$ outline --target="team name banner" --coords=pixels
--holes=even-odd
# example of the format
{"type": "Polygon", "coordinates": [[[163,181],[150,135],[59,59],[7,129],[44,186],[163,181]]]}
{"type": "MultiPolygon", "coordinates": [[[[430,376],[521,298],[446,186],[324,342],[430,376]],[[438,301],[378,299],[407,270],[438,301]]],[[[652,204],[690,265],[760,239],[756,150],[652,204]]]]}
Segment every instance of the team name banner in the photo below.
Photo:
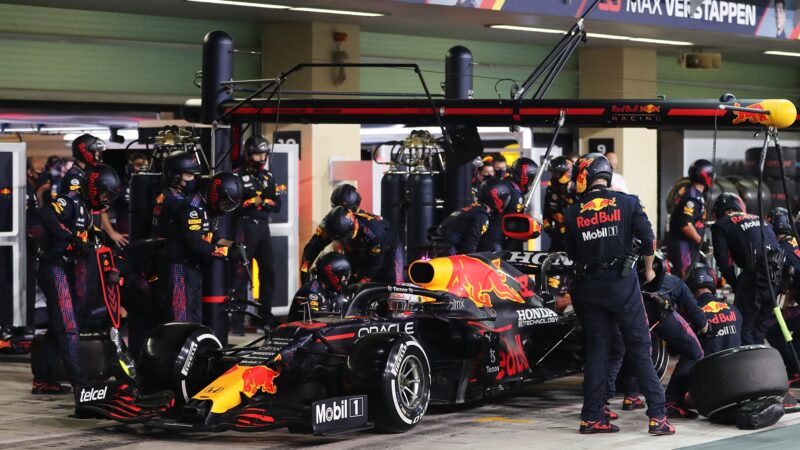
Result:
{"type": "MultiPolygon", "coordinates": [[[[784,39],[800,39],[800,26],[796,25],[794,10],[795,0],[606,0],[598,4],[598,9],[591,14],[591,19],[670,27],[689,28],[699,30],[769,37],[784,39]]],[[[514,12],[518,13],[578,17],[590,6],[591,0],[574,0],[570,2],[557,0],[394,0],[399,2],[514,12]]]]}

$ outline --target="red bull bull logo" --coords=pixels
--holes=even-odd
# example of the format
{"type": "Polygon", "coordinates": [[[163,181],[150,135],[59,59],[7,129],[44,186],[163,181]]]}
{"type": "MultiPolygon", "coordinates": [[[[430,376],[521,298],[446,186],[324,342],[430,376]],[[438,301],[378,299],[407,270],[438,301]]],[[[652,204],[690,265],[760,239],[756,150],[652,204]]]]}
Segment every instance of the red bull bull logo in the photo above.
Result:
{"type": "Polygon", "coordinates": [[[0,189],[0,195],[4,195],[6,196],[11,194],[11,189],[7,188],[4,188],[0,189]]]}
{"type": "MultiPolygon", "coordinates": [[[[744,123],[748,123],[756,125],[770,125],[770,117],[768,114],[739,111],[733,111],[734,117],[732,124],[736,125],[744,123]]],[[[757,109],[764,109],[764,106],[760,103],[745,106],[748,108],[757,109]]],[[[734,106],[740,106],[737,102],[734,106]]]]}
{"type": "Polygon", "coordinates": [[[242,374],[243,384],[242,392],[250,398],[259,392],[273,394],[278,390],[273,380],[280,375],[280,372],[265,366],[255,366],[246,369],[242,374]]]}
{"type": "Polygon", "coordinates": [[[639,112],[644,113],[651,114],[656,113],[660,113],[660,106],[657,106],[653,104],[647,104],[649,105],[641,106],[639,108],[639,112]]]}
{"type": "Polygon", "coordinates": [[[581,158],[578,162],[578,172],[576,178],[576,188],[578,193],[582,193],[586,191],[587,185],[588,171],[586,170],[589,165],[594,161],[594,158],[581,158]]]}
{"type": "Polygon", "coordinates": [[[729,306],[725,303],[712,301],[705,305],[701,308],[703,312],[711,313],[715,314],[720,312],[724,310],[729,310],[729,306]]]}
{"type": "Polygon", "coordinates": [[[448,291],[468,297],[480,307],[491,307],[493,300],[506,300],[520,303],[524,303],[524,299],[516,289],[517,283],[500,270],[500,259],[494,260],[491,265],[474,257],[459,255],[450,258],[453,264],[452,276],[447,287],[448,291]]]}
{"type": "Polygon", "coordinates": [[[588,211],[594,211],[598,212],[608,207],[616,207],[616,198],[606,199],[608,198],[595,198],[586,203],[582,203],[581,206],[580,213],[588,211]]]}

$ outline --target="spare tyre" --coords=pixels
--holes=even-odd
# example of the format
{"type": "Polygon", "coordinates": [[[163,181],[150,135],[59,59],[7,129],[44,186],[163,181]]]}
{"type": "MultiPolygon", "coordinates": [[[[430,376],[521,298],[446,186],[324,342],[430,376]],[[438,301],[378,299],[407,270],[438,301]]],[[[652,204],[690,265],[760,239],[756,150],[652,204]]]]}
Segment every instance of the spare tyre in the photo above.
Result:
{"type": "Polygon", "coordinates": [[[738,195],[738,191],[734,183],[725,177],[716,177],[714,187],[711,194],[708,204],[704,210],[709,212],[709,219],[713,210],[714,200],[721,194],[725,192],[729,192],[734,193],[738,195]]]}
{"type": "Polygon", "coordinates": [[[677,205],[683,192],[682,189],[689,185],[689,177],[685,177],[676,181],[673,186],[667,194],[666,203],[667,212],[671,214],[677,205]]]}
{"type": "MultiPolygon", "coordinates": [[[[764,176],[770,178],[777,178],[782,176],[776,147],[769,147],[767,153],[764,168],[764,176]]],[[[745,166],[749,175],[756,177],[759,175],[759,161],[762,147],[755,147],[747,150],[745,154],[745,166]]],[[[784,176],[791,177],[795,176],[797,160],[797,153],[795,148],[787,147],[782,147],[784,164],[784,176]]]]}
{"type": "Polygon", "coordinates": [[[172,322],[157,326],[148,337],[142,350],[137,366],[142,388],[145,393],[152,393],[168,389],[175,393],[176,405],[185,403],[197,392],[209,383],[209,364],[198,363],[208,358],[212,352],[221,348],[221,344],[210,328],[195,323],[172,322]]]}
{"type": "Polygon", "coordinates": [[[737,407],[742,402],[768,396],[782,396],[787,392],[788,386],[783,361],[778,351],[762,344],[729,349],[709,355],[697,362],[690,372],[689,393],[699,413],[714,421],[725,422],[730,415],[730,410],[737,407]]]}
{"type": "MultiPolygon", "coordinates": [[[[757,214],[758,210],[758,182],[757,178],[750,176],[731,176],[727,178],[734,184],[737,189],[738,194],[744,202],[748,213],[757,214]]],[[[769,211],[771,207],[771,192],[767,183],[763,183],[762,190],[763,209],[765,213],[769,211]]]]}
{"type": "MultiPolygon", "coordinates": [[[[786,184],[787,192],[784,192],[783,184],[780,178],[775,179],[765,179],[764,184],[770,188],[772,203],[772,208],[779,207],[787,208],[787,199],[792,202],[792,209],[795,210],[795,205],[794,201],[796,193],[796,182],[794,178],[786,178],[786,184]]],[[[765,207],[765,212],[769,211],[765,207]]]]}

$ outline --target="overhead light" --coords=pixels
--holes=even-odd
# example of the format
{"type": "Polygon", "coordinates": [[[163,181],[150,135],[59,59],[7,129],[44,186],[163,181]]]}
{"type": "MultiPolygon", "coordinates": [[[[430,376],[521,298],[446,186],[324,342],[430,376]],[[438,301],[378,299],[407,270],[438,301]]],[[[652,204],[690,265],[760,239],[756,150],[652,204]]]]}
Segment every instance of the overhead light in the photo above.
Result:
{"type": "Polygon", "coordinates": [[[349,15],[355,16],[370,17],[377,17],[384,16],[384,14],[380,13],[365,12],[340,10],[319,8],[305,7],[291,7],[290,11],[296,11],[318,13],[328,14],[349,15]]]}
{"type": "MultiPolygon", "coordinates": [[[[587,33],[587,36],[591,38],[624,41],[645,43],[666,45],[683,46],[690,46],[695,45],[691,42],[683,41],[666,40],[650,38],[631,37],[629,36],[598,33],[587,33]]],[[[488,28],[542,33],[553,34],[566,34],[565,30],[531,27],[512,25],[488,25],[488,28]]]]}
{"type": "Polygon", "coordinates": [[[247,2],[231,0],[185,0],[188,2],[215,4],[237,6],[243,6],[259,8],[272,9],[290,9],[290,7],[288,6],[269,4],[263,3],[247,2]]]}
{"type": "Polygon", "coordinates": [[[281,5],[254,2],[250,2],[231,0],[185,0],[189,2],[204,3],[224,5],[250,7],[270,9],[285,10],[304,12],[343,15],[348,15],[366,17],[374,17],[385,16],[381,13],[354,11],[308,7],[296,7],[281,5]]]}
{"type": "Polygon", "coordinates": [[[764,54],[770,55],[783,56],[796,57],[800,57],[800,53],[793,52],[775,51],[764,51],[764,54]]]}

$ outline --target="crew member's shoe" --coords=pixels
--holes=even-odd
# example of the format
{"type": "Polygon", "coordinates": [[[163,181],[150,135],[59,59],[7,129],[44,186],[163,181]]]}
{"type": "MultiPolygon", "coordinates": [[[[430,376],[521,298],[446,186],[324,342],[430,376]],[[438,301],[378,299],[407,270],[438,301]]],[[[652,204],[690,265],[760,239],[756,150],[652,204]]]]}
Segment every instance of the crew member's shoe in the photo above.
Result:
{"type": "Polygon", "coordinates": [[[68,394],[72,392],[72,390],[69,386],[65,386],[58,383],[38,382],[34,381],[32,387],[31,394],[38,395],[55,395],[68,394]]]}
{"type": "Polygon", "coordinates": [[[619,417],[619,415],[611,410],[610,409],[608,405],[604,406],[604,412],[606,420],[617,420],[619,417]]]}
{"type": "Polygon", "coordinates": [[[789,377],[789,387],[792,388],[800,388],[800,374],[798,373],[794,373],[790,379],[789,377]]]}
{"type": "Polygon", "coordinates": [[[668,421],[666,416],[660,418],[650,418],[649,423],[649,428],[648,433],[655,435],[671,435],[675,433],[675,427],[671,425],[668,421]]]}
{"type": "Polygon", "coordinates": [[[798,408],[798,400],[796,396],[789,390],[783,398],[782,403],[784,408],[787,412],[791,411],[795,411],[795,408],[798,408]]]}
{"type": "Polygon", "coordinates": [[[582,434],[609,433],[614,433],[619,431],[619,427],[612,424],[607,421],[581,421],[579,431],[582,434]]]}
{"type": "Polygon", "coordinates": [[[638,394],[636,395],[625,395],[623,400],[622,409],[625,411],[632,411],[637,409],[641,409],[645,407],[644,402],[639,398],[638,394]]]}
{"type": "Polygon", "coordinates": [[[698,413],[685,407],[685,405],[679,405],[675,402],[668,402],[666,405],[666,417],[671,418],[677,418],[694,419],[698,417],[698,413]]]}

